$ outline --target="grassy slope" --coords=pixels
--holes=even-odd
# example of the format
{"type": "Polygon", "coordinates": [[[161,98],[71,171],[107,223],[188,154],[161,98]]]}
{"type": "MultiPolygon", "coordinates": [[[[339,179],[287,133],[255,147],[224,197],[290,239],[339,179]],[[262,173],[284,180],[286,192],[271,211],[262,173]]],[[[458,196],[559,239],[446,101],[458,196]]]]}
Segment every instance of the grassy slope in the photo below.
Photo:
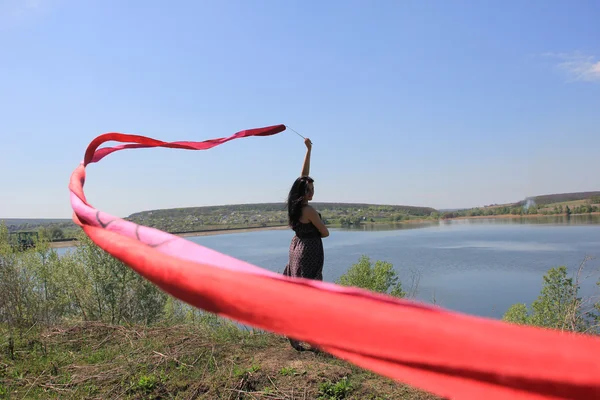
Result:
{"type": "MultiPolygon", "coordinates": [[[[534,201],[539,213],[537,214],[524,215],[524,217],[534,217],[542,215],[542,211],[551,212],[555,207],[562,206],[563,210],[567,205],[573,212],[577,207],[589,204],[591,199],[600,197],[600,192],[578,192],[574,193],[568,193],[544,195],[529,198],[534,201]]],[[[507,207],[509,208],[525,206],[526,200],[515,202],[516,203],[495,204],[467,209],[455,210],[461,212],[466,212],[477,209],[484,211],[507,207]]],[[[505,214],[499,215],[466,216],[462,215],[458,218],[462,219],[477,218],[510,218],[517,215],[505,214]]],[[[598,202],[591,202],[592,205],[599,206],[598,202]]]]}
{"type": "MultiPolygon", "coordinates": [[[[567,205],[572,210],[579,206],[586,205],[590,199],[584,199],[582,200],[575,200],[560,202],[544,204],[538,205],[538,211],[547,210],[553,210],[555,206],[563,206],[563,210],[567,205]]],[[[506,204],[481,207],[483,210],[487,209],[491,209],[505,207],[516,206],[516,202],[515,204],[506,204]]],[[[592,205],[600,206],[600,204],[592,203],[592,205]]]]}
{"type": "MultiPolygon", "coordinates": [[[[538,207],[552,206],[562,204],[582,204],[593,197],[597,197],[600,196],[600,191],[593,192],[581,192],[541,195],[528,198],[533,200],[538,207]]],[[[525,199],[520,201],[511,203],[489,205],[481,208],[516,207],[525,205],[526,201],[525,199]]]]}
{"type": "Polygon", "coordinates": [[[0,363],[0,398],[50,398],[73,399],[85,398],[180,399],[315,399],[324,394],[331,395],[326,399],[436,399],[432,396],[365,371],[327,355],[317,355],[311,352],[296,353],[284,338],[270,334],[246,332],[229,326],[210,327],[205,324],[197,326],[186,325],[152,328],[113,326],[97,323],[87,323],[56,328],[38,333],[29,333],[15,342],[14,361],[10,358],[7,344],[0,342],[2,357],[0,363]]]}
{"type": "MultiPolygon", "coordinates": [[[[536,196],[533,198],[537,205],[547,205],[557,203],[562,203],[574,201],[592,199],[590,198],[600,196],[600,192],[596,191],[597,192],[585,192],[569,193],[555,194],[536,196]]],[[[520,205],[524,204],[524,202],[517,203],[520,205]]]]}

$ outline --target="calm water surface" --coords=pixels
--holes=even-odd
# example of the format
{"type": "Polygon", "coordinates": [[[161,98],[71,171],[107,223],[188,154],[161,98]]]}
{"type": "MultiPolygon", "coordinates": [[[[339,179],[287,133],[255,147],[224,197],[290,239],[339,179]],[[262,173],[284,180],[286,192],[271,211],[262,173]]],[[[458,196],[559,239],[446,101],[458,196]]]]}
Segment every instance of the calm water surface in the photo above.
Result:
{"type": "MultiPolygon", "coordinates": [[[[520,220],[475,220],[455,221],[433,225],[411,226],[409,230],[387,227],[371,230],[332,230],[330,237],[324,239],[325,255],[324,280],[334,281],[364,254],[375,260],[384,260],[392,263],[407,287],[415,273],[420,276],[417,298],[429,302],[435,300],[439,305],[467,313],[498,318],[515,302],[531,303],[538,295],[542,285],[542,276],[550,267],[565,265],[574,273],[586,255],[600,256],[600,221],[585,219],[577,221],[572,217],[570,222],[520,220]]],[[[287,261],[287,252],[293,233],[289,231],[264,231],[229,235],[196,237],[189,240],[273,271],[282,272],[287,261]]],[[[600,258],[586,263],[587,279],[582,284],[582,294],[595,296],[600,258]]]]}
{"type": "MultiPolygon", "coordinates": [[[[324,280],[334,281],[364,254],[374,260],[383,260],[392,263],[407,287],[416,273],[420,278],[416,299],[428,302],[434,301],[444,307],[471,314],[499,318],[513,304],[519,302],[531,303],[538,296],[542,283],[542,276],[551,267],[565,265],[573,274],[586,255],[600,256],[600,217],[572,217],[571,218],[471,220],[444,222],[433,224],[402,226],[374,226],[357,229],[332,229],[330,237],[324,239],[325,255],[324,280]]],[[[282,273],[287,261],[289,243],[294,233],[290,231],[277,230],[187,238],[194,242],[270,270],[282,273]]],[[[587,279],[581,284],[583,296],[597,295],[596,281],[600,278],[600,257],[587,263],[584,275],[587,279]]]]}

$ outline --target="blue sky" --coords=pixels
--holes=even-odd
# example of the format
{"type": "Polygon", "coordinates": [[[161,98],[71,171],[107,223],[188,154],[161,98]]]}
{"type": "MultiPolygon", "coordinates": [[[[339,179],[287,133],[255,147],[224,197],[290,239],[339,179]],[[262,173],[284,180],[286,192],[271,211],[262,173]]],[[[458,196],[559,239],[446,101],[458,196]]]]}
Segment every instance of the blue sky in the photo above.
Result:
{"type": "MultiPolygon", "coordinates": [[[[0,200],[0,217],[71,217],[67,183],[90,141],[99,134],[112,131],[140,134],[163,140],[200,140],[231,135],[239,130],[283,123],[311,138],[314,144],[311,174],[316,180],[315,201],[363,202],[420,205],[442,208],[463,207],[519,200],[531,195],[600,189],[597,170],[600,111],[600,3],[596,1],[260,1],[148,1],[0,0],[0,138],[0,166],[3,175],[0,200]]],[[[272,137],[237,140],[205,152],[153,149],[122,151],[89,166],[85,192],[92,206],[122,217],[146,209],[220,204],[283,201],[290,186],[300,172],[305,149],[302,139],[288,131],[272,137]]]]}

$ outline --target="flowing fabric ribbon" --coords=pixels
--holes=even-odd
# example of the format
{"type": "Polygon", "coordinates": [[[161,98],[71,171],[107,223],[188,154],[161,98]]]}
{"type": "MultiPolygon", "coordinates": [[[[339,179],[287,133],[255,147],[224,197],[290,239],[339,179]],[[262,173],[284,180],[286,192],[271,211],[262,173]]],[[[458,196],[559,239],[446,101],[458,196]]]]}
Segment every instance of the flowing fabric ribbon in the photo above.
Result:
{"type": "Polygon", "coordinates": [[[193,306],[245,324],[314,344],[328,353],[389,378],[453,399],[600,399],[600,339],[583,335],[511,324],[449,311],[438,307],[318,281],[286,277],[225,255],[165,232],[126,221],[97,210],[87,202],[84,193],[85,167],[116,151],[133,148],[164,147],[192,150],[205,150],[237,138],[274,135],[285,130],[285,124],[242,131],[229,137],[197,142],[164,142],[142,136],[110,133],[99,136],[90,143],[82,163],[73,171],[69,186],[74,221],[81,227],[93,242],[169,294],[193,306]],[[128,144],[98,149],[106,141],[116,141],[128,144]]]}

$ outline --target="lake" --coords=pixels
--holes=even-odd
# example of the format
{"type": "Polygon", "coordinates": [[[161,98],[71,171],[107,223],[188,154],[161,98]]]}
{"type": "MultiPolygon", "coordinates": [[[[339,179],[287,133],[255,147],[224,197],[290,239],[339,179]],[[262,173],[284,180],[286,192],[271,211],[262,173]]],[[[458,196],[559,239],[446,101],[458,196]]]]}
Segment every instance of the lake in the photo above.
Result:
{"type": "MultiPolygon", "coordinates": [[[[409,288],[412,276],[420,276],[416,299],[427,302],[436,302],[439,306],[466,313],[499,319],[511,305],[518,302],[531,303],[539,294],[544,273],[551,267],[565,265],[574,274],[585,256],[600,256],[600,218],[596,216],[573,217],[478,219],[443,221],[429,224],[379,225],[364,226],[356,229],[330,229],[331,236],[324,239],[325,255],[324,280],[335,281],[364,254],[370,257],[372,261],[381,260],[392,263],[402,279],[405,289],[409,288]]],[[[210,236],[188,237],[191,241],[273,271],[282,272],[287,262],[289,244],[293,234],[290,230],[274,230],[210,236]]],[[[586,296],[597,295],[596,281],[600,278],[599,258],[587,262],[583,276],[587,277],[581,284],[581,295],[586,296]]]]}

